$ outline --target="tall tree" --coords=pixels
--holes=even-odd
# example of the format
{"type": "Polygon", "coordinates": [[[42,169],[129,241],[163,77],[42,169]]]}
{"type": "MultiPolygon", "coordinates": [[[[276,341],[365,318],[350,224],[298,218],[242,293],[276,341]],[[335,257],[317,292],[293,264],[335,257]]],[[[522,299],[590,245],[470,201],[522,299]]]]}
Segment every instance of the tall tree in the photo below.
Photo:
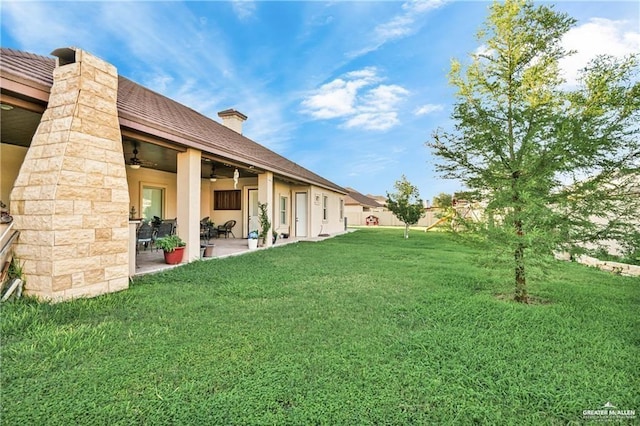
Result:
{"type": "Polygon", "coordinates": [[[516,301],[528,303],[526,259],[564,247],[574,247],[580,243],[616,239],[628,244],[638,235],[640,149],[639,137],[640,85],[638,81],[638,56],[618,60],[608,57],[597,58],[584,70],[578,88],[571,88],[565,82],[559,66],[560,60],[571,54],[562,48],[561,38],[575,24],[575,20],[546,6],[534,6],[533,1],[507,0],[492,4],[485,26],[477,33],[484,53],[474,55],[466,67],[456,60],[452,62],[450,81],[457,89],[457,99],[452,116],[456,123],[453,131],[437,130],[428,144],[440,159],[437,169],[444,177],[462,180],[470,189],[480,191],[487,205],[485,216],[493,219],[482,228],[495,247],[505,248],[512,253],[516,301]]]}
{"type": "Polygon", "coordinates": [[[395,186],[396,192],[391,194],[387,193],[387,206],[399,220],[405,224],[404,238],[409,238],[409,227],[417,223],[421,217],[425,214],[423,202],[420,198],[418,188],[410,183],[403,174],[400,180],[396,181],[395,186]]]}
{"type": "Polygon", "coordinates": [[[441,193],[433,197],[433,204],[435,207],[444,208],[449,208],[452,206],[453,202],[453,194],[441,193]]]}

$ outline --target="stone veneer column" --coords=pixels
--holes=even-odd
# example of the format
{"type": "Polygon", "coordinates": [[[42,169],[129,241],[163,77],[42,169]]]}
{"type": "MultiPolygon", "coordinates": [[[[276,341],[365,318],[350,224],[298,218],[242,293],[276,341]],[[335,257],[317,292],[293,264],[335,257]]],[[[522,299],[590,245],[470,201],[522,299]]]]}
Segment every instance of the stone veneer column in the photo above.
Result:
{"type": "Polygon", "coordinates": [[[26,292],[37,297],[56,301],[79,297],[89,297],[128,288],[129,267],[128,248],[129,239],[128,222],[129,195],[116,102],[117,98],[118,75],[115,67],[79,49],[59,49],[53,53],[59,56],[53,75],[53,83],[47,109],[44,113],[15,183],[11,196],[11,211],[15,221],[15,228],[21,231],[15,253],[24,264],[26,279],[26,292]]]}

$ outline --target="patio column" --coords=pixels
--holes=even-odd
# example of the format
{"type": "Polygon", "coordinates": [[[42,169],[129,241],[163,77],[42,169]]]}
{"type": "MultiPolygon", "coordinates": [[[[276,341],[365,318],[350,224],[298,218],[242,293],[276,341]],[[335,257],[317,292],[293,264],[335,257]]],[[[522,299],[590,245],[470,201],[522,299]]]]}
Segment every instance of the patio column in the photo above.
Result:
{"type": "Polygon", "coordinates": [[[201,151],[190,148],[185,152],[177,154],[177,234],[186,242],[185,255],[184,253],[183,263],[199,259],[200,255],[200,228],[199,228],[201,196],[201,151]]]}
{"type": "Polygon", "coordinates": [[[265,246],[268,247],[272,245],[271,230],[273,227],[273,213],[274,209],[273,202],[273,173],[269,171],[265,171],[267,172],[258,175],[258,201],[261,203],[268,203],[267,213],[269,220],[272,225],[265,240],[265,246]]]}

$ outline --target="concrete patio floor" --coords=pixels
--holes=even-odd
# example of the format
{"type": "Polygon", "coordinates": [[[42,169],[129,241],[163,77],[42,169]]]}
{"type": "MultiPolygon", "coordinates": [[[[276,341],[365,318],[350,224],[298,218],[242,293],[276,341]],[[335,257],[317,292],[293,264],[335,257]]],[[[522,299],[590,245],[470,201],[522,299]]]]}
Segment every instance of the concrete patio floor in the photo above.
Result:
{"type": "MultiPolygon", "coordinates": [[[[150,248],[145,249],[141,248],[136,257],[136,276],[163,271],[186,264],[170,265],[165,263],[163,251],[150,248]]],[[[203,253],[203,248],[200,249],[201,260],[219,259],[231,256],[242,255],[254,250],[249,250],[248,246],[247,239],[237,238],[212,238],[209,243],[213,244],[212,257],[202,257],[203,253]]],[[[285,239],[280,237],[272,247],[276,247],[301,241],[320,241],[344,233],[354,231],[350,229],[344,232],[322,237],[296,238],[289,237],[285,239]]],[[[256,250],[268,249],[260,247],[256,250]]]]}

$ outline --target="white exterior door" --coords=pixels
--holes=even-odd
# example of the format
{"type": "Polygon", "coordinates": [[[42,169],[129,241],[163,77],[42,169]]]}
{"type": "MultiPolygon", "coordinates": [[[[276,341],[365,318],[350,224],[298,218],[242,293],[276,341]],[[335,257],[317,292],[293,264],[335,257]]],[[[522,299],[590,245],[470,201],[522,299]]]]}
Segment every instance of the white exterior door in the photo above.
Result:
{"type": "Polygon", "coordinates": [[[296,193],[295,198],[295,237],[307,237],[307,228],[308,224],[307,219],[308,216],[307,211],[307,193],[296,193]]]}
{"type": "Polygon", "coordinates": [[[248,232],[255,231],[260,231],[259,218],[258,195],[258,189],[249,189],[248,192],[248,232]]]}

